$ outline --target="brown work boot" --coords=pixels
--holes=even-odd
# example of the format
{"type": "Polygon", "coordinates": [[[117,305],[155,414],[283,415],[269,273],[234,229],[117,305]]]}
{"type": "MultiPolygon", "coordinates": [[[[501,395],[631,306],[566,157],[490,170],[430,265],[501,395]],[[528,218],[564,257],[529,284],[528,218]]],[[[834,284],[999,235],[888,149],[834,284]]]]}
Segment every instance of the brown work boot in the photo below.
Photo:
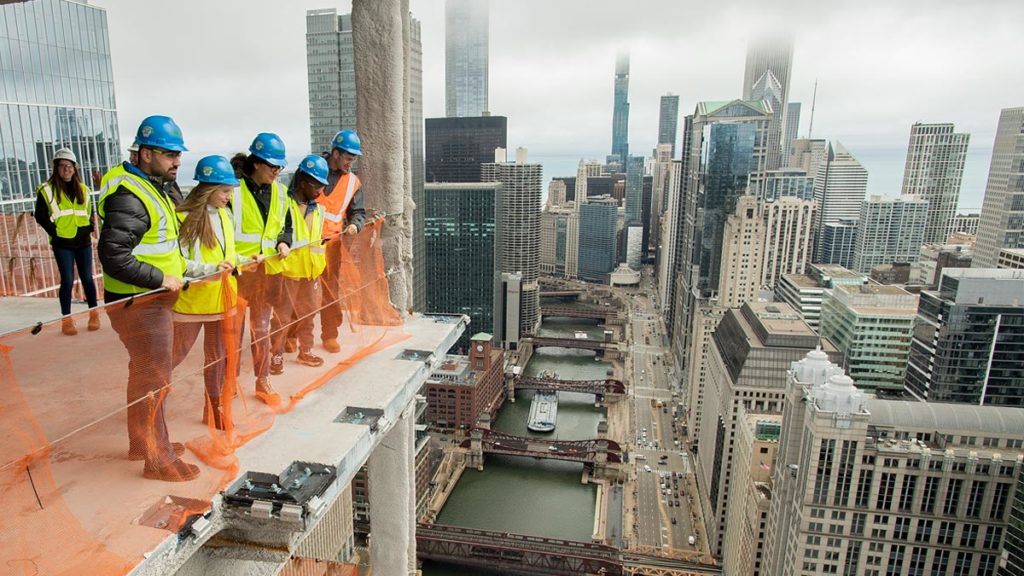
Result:
{"type": "Polygon", "coordinates": [[[62,333],[66,335],[72,336],[78,333],[75,323],[74,318],[67,317],[62,319],[62,333]]]}
{"type": "Polygon", "coordinates": [[[198,467],[179,459],[167,465],[159,468],[151,468],[147,465],[144,469],[143,474],[144,478],[171,482],[181,482],[193,480],[199,475],[200,471],[198,467]]]}
{"type": "Polygon", "coordinates": [[[298,345],[297,338],[289,337],[285,341],[284,351],[287,353],[293,353],[297,351],[298,345]]]}
{"type": "MultiPolygon", "coordinates": [[[[283,356],[280,354],[273,354],[270,361],[270,366],[269,370],[271,375],[281,375],[284,371],[283,356]]],[[[257,382],[257,388],[260,386],[257,382]]]]}
{"type": "Polygon", "coordinates": [[[275,406],[280,404],[280,396],[273,387],[266,377],[259,377],[256,381],[255,393],[257,398],[269,406],[275,406]]]}
{"type": "Polygon", "coordinates": [[[99,312],[93,309],[89,311],[89,318],[87,327],[89,331],[94,331],[99,330],[100,326],[101,326],[99,312]]]}
{"type": "Polygon", "coordinates": [[[312,354],[310,350],[301,350],[297,357],[297,361],[302,364],[314,367],[322,366],[324,362],[322,358],[312,354]]]}
{"type": "Polygon", "coordinates": [[[336,338],[324,338],[323,341],[323,347],[327,352],[331,353],[335,353],[340,352],[341,347],[336,338]]]}
{"type": "MultiPolygon", "coordinates": [[[[128,460],[133,461],[140,461],[145,460],[145,456],[146,454],[144,449],[140,450],[135,450],[130,447],[128,455],[128,460]]],[[[177,442],[172,442],[172,448],[176,456],[180,456],[184,454],[185,450],[185,446],[181,443],[177,442]]]]}

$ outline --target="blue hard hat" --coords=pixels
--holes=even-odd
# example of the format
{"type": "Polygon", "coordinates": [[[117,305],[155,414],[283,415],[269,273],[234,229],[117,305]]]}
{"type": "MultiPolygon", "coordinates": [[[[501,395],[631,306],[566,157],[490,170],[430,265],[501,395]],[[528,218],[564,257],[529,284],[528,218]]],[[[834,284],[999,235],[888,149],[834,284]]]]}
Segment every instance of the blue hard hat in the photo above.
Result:
{"type": "Polygon", "coordinates": [[[325,159],[317,155],[312,154],[303,158],[298,167],[298,171],[308,174],[319,182],[324,185],[328,185],[328,165],[325,159]]]}
{"type": "Polygon", "coordinates": [[[260,133],[255,138],[249,148],[249,152],[255,156],[274,166],[283,167],[286,165],[286,159],[285,146],[280,137],[273,133],[260,133]]]}
{"type": "Polygon", "coordinates": [[[194,179],[202,183],[223,184],[235,186],[239,184],[239,180],[235,176],[234,170],[229,161],[226,157],[217,155],[203,157],[197,164],[194,179]]]}
{"type": "Polygon", "coordinates": [[[144,119],[138,128],[135,143],[139,146],[144,146],[179,152],[188,151],[184,144],[181,130],[174,120],[167,116],[154,115],[144,119]]]}
{"type": "Polygon", "coordinates": [[[361,145],[359,137],[355,131],[351,130],[342,130],[336,134],[332,142],[333,147],[350,153],[357,156],[361,156],[361,145]]]}

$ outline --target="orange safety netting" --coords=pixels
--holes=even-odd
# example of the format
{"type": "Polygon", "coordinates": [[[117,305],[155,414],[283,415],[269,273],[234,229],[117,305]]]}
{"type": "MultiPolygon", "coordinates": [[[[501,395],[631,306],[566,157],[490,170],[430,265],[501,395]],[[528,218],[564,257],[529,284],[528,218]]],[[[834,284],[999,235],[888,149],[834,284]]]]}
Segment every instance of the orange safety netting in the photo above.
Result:
{"type": "MultiPolygon", "coordinates": [[[[266,264],[242,268],[237,294],[229,273],[194,282],[181,295],[219,283],[226,311],[205,319],[212,324],[209,333],[194,329],[196,342],[185,355],[182,322],[174,323],[170,311],[178,295],[158,291],[103,307],[101,330],[63,337],[60,321],[0,336],[0,530],[0,574],[125,574],[143,560],[143,556],[195,515],[209,511],[211,498],[235,479],[240,470],[233,451],[272,426],[276,415],[292,410],[311,391],[330,384],[333,377],[366,356],[404,339],[401,317],[390,304],[380,241],[383,219],[368,223],[360,233],[327,242],[329,270],[313,285],[297,290],[281,286],[287,280],[263,274],[266,264]],[[283,374],[271,374],[267,380],[279,396],[256,395],[252,352],[252,301],[267,303],[273,318],[272,332],[257,341],[285,343],[284,332],[312,318],[316,345],[309,352],[325,360],[321,366],[300,365],[294,353],[284,353],[283,374]],[[199,466],[197,478],[174,483],[160,475],[172,447],[167,440],[186,445],[180,460],[199,466]],[[339,352],[330,353],[321,346],[320,331],[324,310],[337,304],[344,319],[338,332],[339,352]],[[220,413],[214,416],[210,401],[219,396],[220,413]],[[216,338],[226,344],[219,348],[201,342],[216,338]],[[184,359],[171,370],[176,350],[184,359]],[[144,469],[156,470],[155,479],[144,477],[144,469]],[[203,373],[221,374],[216,382],[203,373]],[[129,455],[129,434],[136,440],[129,455]]],[[[79,327],[86,323],[85,312],[78,320],[79,327]]]]}

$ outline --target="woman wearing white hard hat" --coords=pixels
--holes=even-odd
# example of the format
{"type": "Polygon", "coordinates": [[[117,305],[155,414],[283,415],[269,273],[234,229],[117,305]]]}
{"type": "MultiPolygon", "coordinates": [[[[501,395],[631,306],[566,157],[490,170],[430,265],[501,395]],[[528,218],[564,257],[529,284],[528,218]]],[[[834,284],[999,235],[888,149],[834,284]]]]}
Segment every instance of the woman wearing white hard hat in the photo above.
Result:
{"type": "Polygon", "coordinates": [[[76,156],[69,148],[61,148],[54,153],[53,170],[49,179],[37,187],[37,198],[34,216],[36,220],[49,236],[60,276],[59,300],[63,317],[62,330],[65,335],[77,335],[74,319],[70,317],[72,293],[76,266],[90,311],[88,326],[89,331],[100,329],[100,320],[97,309],[97,291],[92,276],[92,255],[91,236],[94,230],[92,209],[88,197],[89,189],[81,180],[76,156]]]}

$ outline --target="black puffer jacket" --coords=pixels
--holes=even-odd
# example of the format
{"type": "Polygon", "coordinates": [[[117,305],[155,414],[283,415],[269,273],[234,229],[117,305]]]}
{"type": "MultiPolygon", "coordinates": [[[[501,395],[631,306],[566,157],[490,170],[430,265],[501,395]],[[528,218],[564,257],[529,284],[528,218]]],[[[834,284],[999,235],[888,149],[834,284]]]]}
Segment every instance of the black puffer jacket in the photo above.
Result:
{"type": "MultiPolygon", "coordinates": [[[[150,226],[150,220],[144,204],[130,191],[122,186],[104,200],[104,216],[98,244],[99,259],[105,273],[116,279],[126,283],[150,289],[160,288],[163,282],[163,272],[157,268],[136,258],[132,253],[150,226]]],[[[175,182],[161,183],[151,179],[155,187],[169,196],[176,206],[182,201],[182,193],[175,182]]],[[[110,302],[129,296],[105,290],[104,300],[110,302]]]]}

